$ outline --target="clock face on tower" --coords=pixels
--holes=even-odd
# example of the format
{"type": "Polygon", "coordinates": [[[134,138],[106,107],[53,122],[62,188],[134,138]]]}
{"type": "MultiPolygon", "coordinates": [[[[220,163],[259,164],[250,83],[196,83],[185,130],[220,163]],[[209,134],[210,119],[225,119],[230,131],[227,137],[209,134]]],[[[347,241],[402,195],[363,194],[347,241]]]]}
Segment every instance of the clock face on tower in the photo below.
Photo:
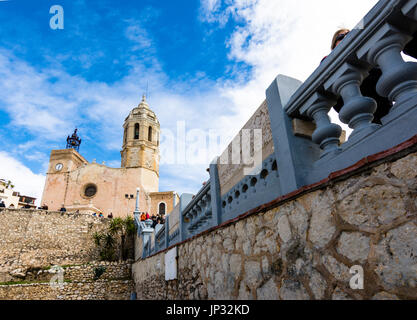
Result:
{"type": "Polygon", "coordinates": [[[57,171],[61,171],[63,167],[63,164],[62,163],[58,163],[57,165],[56,163],[55,170],[57,171]]]}

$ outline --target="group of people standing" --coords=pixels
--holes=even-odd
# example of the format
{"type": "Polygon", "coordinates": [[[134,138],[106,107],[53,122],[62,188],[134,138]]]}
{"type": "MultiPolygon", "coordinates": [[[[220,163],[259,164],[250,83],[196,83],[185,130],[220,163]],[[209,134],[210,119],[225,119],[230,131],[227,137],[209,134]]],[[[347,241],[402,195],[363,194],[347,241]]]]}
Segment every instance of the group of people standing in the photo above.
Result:
{"type": "Polygon", "coordinates": [[[154,228],[158,224],[163,224],[165,223],[165,219],[163,215],[157,214],[159,215],[154,215],[150,216],[148,212],[142,212],[142,213],[140,216],[140,221],[152,220],[152,226],[150,227],[154,228]]]}

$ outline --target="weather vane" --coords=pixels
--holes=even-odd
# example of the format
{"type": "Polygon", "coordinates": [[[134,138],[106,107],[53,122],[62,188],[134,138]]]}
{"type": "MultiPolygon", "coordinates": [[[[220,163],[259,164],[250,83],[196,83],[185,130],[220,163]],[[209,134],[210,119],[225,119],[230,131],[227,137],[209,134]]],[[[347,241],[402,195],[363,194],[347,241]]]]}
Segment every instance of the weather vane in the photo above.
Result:
{"type": "Polygon", "coordinates": [[[70,148],[74,149],[78,152],[79,152],[79,148],[81,143],[81,139],[77,136],[77,127],[74,131],[74,133],[70,136],[67,137],[67,142],[66,149],[70,149],[70,148]]]}

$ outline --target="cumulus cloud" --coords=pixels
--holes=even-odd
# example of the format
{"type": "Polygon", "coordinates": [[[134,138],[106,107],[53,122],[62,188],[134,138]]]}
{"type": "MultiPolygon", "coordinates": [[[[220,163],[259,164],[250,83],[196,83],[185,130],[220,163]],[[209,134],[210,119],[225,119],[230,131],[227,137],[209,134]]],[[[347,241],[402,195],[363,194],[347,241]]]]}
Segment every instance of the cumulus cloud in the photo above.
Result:
{"type": "Polygon", "coordinates": [[[18,192],[22,195],[32,196],[37,198],[36,205],[39,206],[41,200],[43,188],[45,180],[45,175],[41,174],[36,174],[34,173],[22,163],[6,152],[0,151],[0,178],[7,180],[11,180],[14,185],[14,190],[18,192]]]}

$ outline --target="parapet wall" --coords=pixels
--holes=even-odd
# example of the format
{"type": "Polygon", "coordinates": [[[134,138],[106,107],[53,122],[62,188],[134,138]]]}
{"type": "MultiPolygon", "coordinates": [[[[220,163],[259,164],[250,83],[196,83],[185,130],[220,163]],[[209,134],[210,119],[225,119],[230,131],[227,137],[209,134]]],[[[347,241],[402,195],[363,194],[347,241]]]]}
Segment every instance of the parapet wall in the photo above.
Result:
{"type": "Polygon", "coordinates": [[[99,259],[98,252],[93,239],[93,234],[107,228],[109,220],[82,214],[73,214],[35,210],[15,210],[0,210],[0,282],[12,281],[26,277],[27,273],[36,272],[43,268],[54,265],[69,265],[82,264],[99,259]]]}
{"type": "Polygon", "coordinates": [[[417,152],[381,162],[378,166],[365,168],[353,175],[340,176],[337,180],[309,191],[291,200],[253,212],[249,215],[206,232],[177,245],[178,255],[178,280],[165,281],[165,252],[161,252],[144,260],[137,261],[132,268],[138,299],[360,299],[417,299],[417,152]],[[349,284],[353,276],[349,269],[354,266],[361,266],[364,271],[364,289],[354,290],[349,284]]]}

